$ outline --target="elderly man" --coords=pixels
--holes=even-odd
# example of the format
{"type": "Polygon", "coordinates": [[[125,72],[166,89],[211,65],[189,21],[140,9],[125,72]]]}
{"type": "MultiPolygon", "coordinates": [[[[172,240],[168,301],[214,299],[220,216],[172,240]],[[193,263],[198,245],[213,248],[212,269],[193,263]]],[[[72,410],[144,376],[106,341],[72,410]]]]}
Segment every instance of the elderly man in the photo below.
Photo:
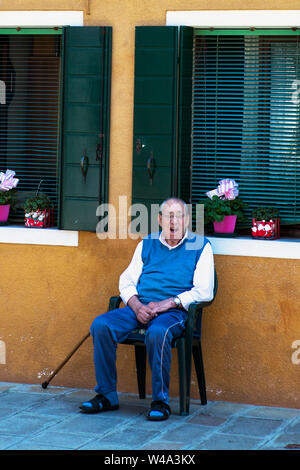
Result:
{"type": "Polygon", "coordinates": [[[159,223],[162,229],[161,234],[151,234],[138,244],[128,268],[121,274],[119,284],[120,295],[126,307],[110,311],[97,317],[92,324],[90,329],[94,344],[94,360],[97,385],[95,389],[97,394],[92,400],[82,403],[80,407],[84,413],[93,413],[119,409],[116,387],[116,345],[124,340],[134,328],[146,328],[145,342],[152,373],[152,404],[147,416],[149,420],[166,420],[172,412],[169,406],[169,376],[171,361],[171,349],[172,339],[178,336],[184,331],[188,307],[191,302],[211,300],[213,296],[214,270],[213,254],[210,244],[206,238],[202,238],[188,230],[189,218],[187,206],[181,199],[170,198],[160,206],[159,223]]]}

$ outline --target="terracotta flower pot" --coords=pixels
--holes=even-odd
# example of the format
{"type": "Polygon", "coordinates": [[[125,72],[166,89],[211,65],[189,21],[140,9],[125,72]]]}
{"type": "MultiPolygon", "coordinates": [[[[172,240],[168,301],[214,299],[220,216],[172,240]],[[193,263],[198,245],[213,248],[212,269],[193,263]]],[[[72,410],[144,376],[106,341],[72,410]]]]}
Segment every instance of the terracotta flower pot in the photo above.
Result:
{"type": "Polygon", "coordinates": [[[236,215],[232,215],[228,216],[225,216],[223,221],[221,222],[213,222],[214,229],[215,233],[234,233],[237,217],[236,215]]]}
{"type": "Polygon", "coordinates": [[[0,205],[0,222],[7,222],[10,210],[10,205],[8,204],[4,205],[0,205]]]}

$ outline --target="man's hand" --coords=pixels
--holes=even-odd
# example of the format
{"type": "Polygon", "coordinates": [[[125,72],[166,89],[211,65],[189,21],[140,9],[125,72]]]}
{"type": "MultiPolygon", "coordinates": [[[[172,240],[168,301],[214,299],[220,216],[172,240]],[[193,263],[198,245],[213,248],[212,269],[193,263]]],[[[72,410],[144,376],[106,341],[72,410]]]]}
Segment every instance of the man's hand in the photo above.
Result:
{"type": "Polygon", "coordinates": [[[141,303],[137,296],[133,296],[129,299],[128,304],[129,306],[135,313],[139,322],[143,324],[147,324],[151,319],[155,317],[160,313],[164,312],[172,308],[176,307],[176,305],[172,298],[165,299],[161,301],[154,301],[147,304],[146,305],[141,303]]]}
{"type": "Polygon", "coordinates": [[[141,303],[137,296],[133,296],[129,299],[128,303],[129,307],[134,311],[139,322],[143,324],[147,324],[153,317],[157,316],[157,313],[149,306],[150,304],[146,305],[141,303]]]}
{"type": "Polygon", "coordinates": [[[151,311],[156,314],[164,312],[172,308],[176,307],[176,305],[172,298],[168,298],[160,301],[154,301],[149,303],[148,306],[149,307],[153,310],[151,311]]]}

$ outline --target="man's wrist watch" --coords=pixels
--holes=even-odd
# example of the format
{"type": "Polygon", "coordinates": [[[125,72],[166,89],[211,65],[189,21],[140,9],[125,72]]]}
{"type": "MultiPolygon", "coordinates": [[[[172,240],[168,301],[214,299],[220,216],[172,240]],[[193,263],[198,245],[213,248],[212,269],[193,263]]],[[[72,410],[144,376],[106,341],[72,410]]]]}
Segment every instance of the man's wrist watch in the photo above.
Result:
{"type": "Polygon", "coordinates": [[[177,308],[181,307],[181,301],[178,296],[176,296],[172,299],[173,301],[176,305],[177,308]]]}

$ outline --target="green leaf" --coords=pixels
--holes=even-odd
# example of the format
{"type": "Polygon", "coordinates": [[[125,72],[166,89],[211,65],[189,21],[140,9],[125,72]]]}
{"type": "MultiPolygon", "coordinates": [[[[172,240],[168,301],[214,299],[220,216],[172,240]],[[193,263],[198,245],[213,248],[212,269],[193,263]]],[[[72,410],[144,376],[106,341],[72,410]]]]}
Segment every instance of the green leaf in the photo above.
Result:
{"type": "Polygon", "coordinates": [[[233,200],[229,200],[221,199],[217,196],[213,196],[212,199],[208,198],[199,202],[204,204],[205,224],[215,221],[219,222],[223,220],[225,215],[237,215],[237,220],[243,220],[243,209],[245,209],[247,205],[238,197],[233,200]]]}

